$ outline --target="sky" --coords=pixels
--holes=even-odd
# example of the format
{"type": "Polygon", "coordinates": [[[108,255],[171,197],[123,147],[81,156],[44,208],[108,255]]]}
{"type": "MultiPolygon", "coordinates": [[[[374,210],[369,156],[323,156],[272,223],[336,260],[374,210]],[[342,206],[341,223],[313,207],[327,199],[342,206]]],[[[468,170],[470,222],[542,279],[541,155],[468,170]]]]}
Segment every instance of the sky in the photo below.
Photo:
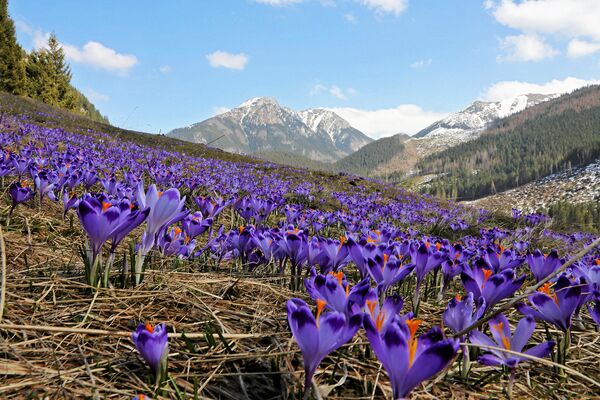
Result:
{"type": "Polygon", "coordinates": [[[402,132],[412,134],[452,112],[458,111],[475,100],[498,100],[526,93],[563,93],[600,80],[600,0],[180,0],[176,1],[106,0],[11,0],[8,9],[16,24],[18,40],[26,50],[42,47],[51,31],[55,33],[63,46],[73,73],[73,82],[115,126],[159,134],[195,123],[235,107],[251,97],[268,96],[295,110],[319,107],[332,109],[370,137],[377,138],[402,132]]]}

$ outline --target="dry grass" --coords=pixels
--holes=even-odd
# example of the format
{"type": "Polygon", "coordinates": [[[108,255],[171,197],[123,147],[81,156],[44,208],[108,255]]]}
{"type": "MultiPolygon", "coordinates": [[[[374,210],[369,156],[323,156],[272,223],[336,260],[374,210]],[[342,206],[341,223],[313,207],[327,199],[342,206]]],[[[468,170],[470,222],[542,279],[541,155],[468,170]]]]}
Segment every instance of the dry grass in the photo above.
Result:
{"type": "MultiPolygon", "coordinates": [[[[171,261],[152,265],[142,285],[134,289],[107,289],[92,293],[84,283],[82,265],[77,254],[77,247],[84,240],[77,225],[61,219],[59,207],[45,206],[42,212],[26,207],[19,208],[9,229],[4,231],[7,253],[6,307],[0,326],[0,399],[40,398],[129,398],[140,392],[156,398],[254,399],[298,399],[303,379],[301,357],[287,327],[284,302],[291,297],[305,295],[289,291],[287,277],[232,273],[228,267],[219,271],[199,272],[203,267],[196,262],[186,263],[171,261]],[[135,350],[129,334],[140,321],[165,322],[170,330],[169,370],[172,379],[156,393],[147,369],[135,350]]],[[[364,335],[360,334],[348,345],[325,360],[316,376],[317,383],[334,399],[389,399],[390,391],[387,377],[369,350],[364,335]]],[[[507,377],[501,370],[475,365],[467,381],[461,380],[456,361],[446,372],[416,390],[412,398],[476,399],[503,398],[507,377]]],[[[561,377],[551,365],[530,362],[519,367],[513,393],[515,398],[599,398],[600,389],[586,380],[571,374],[561,377]]],[[[600,381],[600,337],[589,320],[584,319],[584,330],[574,330],[568,367],[596,381],[600,381]]],[[[444,302],[423,303],[422,316],[428,326],[439,324],[444,302]]],[[[540,322],[535,340],[545,340],[545,332],[540,322]]]]}

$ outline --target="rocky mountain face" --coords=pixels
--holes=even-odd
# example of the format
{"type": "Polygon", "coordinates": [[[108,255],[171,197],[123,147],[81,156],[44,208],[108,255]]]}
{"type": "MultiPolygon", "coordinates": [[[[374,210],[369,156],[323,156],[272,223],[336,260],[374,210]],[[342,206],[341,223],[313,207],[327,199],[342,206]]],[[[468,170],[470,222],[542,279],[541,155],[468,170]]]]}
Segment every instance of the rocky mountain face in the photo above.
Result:
{"type": "Polygon", "coordinates": [[[493,122],[524,110],[530,107],[557,97],[559,95],[526,94],[496,102],[476,101],[463,110],[456,112],[420,131],[411,140],[416,147],[418,155],[425,156],[477,138],[483,130],[493,122]]]}
{"type": "Polygon", "coordinates": [[[332,111],[318,108],[303,110],[298,113],[303,122],[314,131],[317,135],[322,137],[327,136],[330,138],[336,148],[344,152],[348,155],[355,152],[364,146],[373,141],[373,140],[360,131],[352,127],[348,122],[332,111]]]}
{"type": "Polygon", "coordinates": [[[333,162],[353,152],[371,141],[365,134],[351,127],[349,123],[331,111],[316,109],[306,110],[299,113],[278,104],[276,100],[268,97],[256,97],[229,111],[188,127],[173,130],[167,135],[192,142],[209,144],[227,151],[245,154],[285,152],[298,155],[322,162],[333,162]]]}

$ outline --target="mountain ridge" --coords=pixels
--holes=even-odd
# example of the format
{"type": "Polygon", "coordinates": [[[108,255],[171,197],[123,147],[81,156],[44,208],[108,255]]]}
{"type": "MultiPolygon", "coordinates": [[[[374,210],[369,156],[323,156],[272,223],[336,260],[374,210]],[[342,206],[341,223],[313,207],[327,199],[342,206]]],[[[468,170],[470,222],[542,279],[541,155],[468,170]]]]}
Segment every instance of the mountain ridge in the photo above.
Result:
{"type": "Polygon", "coordinates": [[[368,136],[354,128],[345,120],[333,112],[322,109],[310,109],[297,112],[278,103],[276,99],[269,97],[255,97],[245,101],[236,108],[184,128],[178,128],[169,132],[168,136],[198,143],[214,143],[214,146],[227,151],[243,154],[247,154],[280,152],[299,155],[321,162],[334,162],[372,141],[368,136]]]}

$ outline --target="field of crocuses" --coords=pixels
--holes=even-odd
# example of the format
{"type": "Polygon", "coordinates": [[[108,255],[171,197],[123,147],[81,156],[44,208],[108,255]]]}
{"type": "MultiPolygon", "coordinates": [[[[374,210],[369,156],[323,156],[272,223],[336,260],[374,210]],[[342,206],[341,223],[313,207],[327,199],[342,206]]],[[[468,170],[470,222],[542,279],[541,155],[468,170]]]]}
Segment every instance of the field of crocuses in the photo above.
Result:
{"type": "Polygon", "coordinates": [[[401,189],[348,176],[322,174],[241,159],[230,161],[192,156],[89,129],[72,130],[41,124],[26,115],[3,115],[0,125],[0,173],[4,198],[2,214],[2,295],[0,307],[0,398],[215,398],[223,399],[374,398],[593,398],[600,395],[600,256],[599,239],[585,233],[558,233],[547,229],[548,218],[539,214],[523,215],[515,209],[512,218],[419,196],[401,189]]]}

